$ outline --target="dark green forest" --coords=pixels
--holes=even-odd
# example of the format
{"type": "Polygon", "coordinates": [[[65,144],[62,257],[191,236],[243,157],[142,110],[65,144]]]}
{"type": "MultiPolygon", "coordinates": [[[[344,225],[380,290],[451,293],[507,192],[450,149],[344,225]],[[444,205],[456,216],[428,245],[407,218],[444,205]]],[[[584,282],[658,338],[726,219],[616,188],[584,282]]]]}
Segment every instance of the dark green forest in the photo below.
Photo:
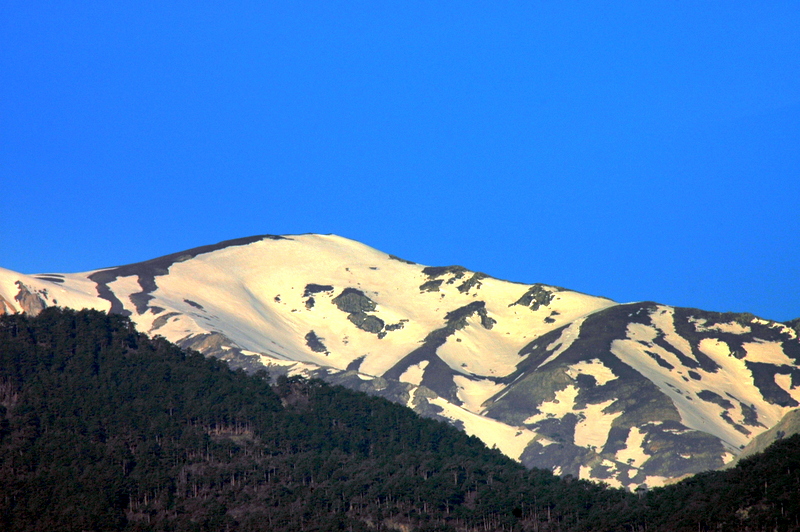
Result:
{"type": "Polygon", "coordinates": [[[451,426],[421,418],[405,407],[317,381],[281,377],[273,385],[264,371],[255,375],[232,371],[223,363],[138,333],[128,318],[91,311],[45,310],[38,316],[11,315],[0,317],[0,531],[74,530],[179,531],[266,530],[333,531],[415,530],[426,531],[609,531],[800,530],[800,437],[787,438],[730,470],[701,474],[674,485],[635,494],[586,481],[556,477],[546,470],[528,470],[451,426]]]}

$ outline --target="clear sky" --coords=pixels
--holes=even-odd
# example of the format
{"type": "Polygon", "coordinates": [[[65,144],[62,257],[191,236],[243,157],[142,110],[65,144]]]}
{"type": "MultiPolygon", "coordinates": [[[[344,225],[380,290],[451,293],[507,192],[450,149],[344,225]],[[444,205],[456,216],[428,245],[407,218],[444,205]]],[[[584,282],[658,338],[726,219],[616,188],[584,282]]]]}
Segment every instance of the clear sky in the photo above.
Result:
{"type": "Polygon", "coordinates": [[[4,0],[0,8],[0,184],[5,197],[0,224],[0,267],[28,273],[81,271],[134,262],[205,244],[256,234],[335,233],[424,265],[460,264],[507,280],[553,284],[623,302],[642,300],[721,311],[747,311],[777,321],[800,317],[800,5],[796,2],[332,2],[48,2],[4,0]]]}

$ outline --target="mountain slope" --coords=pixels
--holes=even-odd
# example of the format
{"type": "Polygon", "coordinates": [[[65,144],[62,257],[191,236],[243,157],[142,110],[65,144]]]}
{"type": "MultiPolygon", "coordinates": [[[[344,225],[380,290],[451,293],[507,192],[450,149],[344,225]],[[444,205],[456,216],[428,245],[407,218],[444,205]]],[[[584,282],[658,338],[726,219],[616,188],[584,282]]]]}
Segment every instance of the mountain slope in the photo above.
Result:
{"type": "Polygon", "coordinates": [[[129,316],[140,331],[161,336],[251,371],[267,366],[272,371],[315,376],[408,405],[423,415],[446,419],[525,464],[621,486],[655,485],[730,462],[746,444],[800,404],[800,346],[796,331],[785,325],[745,315],[720,314],[648,303],[618,304],[609,300],[542,284],[526,285],[503,281],[459,267],[422,267],[341,237],[320,235],[274,236],[264,235],[202,247],[135,264],[76,274],[23,275],[0,269],[0,309],[35,313],[48,306],[98,309],[129,316]]]}

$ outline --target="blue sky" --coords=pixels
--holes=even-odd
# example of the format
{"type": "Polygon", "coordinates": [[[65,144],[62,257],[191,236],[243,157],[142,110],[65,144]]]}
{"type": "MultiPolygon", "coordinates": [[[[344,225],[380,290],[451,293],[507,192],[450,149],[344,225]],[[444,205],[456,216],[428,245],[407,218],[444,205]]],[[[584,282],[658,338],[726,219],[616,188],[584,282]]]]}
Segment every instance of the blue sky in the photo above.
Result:
{"type": "Polygon", "coordinates": [[[6,198],[0,230],[0,267],[28,273],[80,271],[134,262],[205,244],[254,234],[337,233],[407,259],[430,265],[460,264],[508,280],[554,284],[624,302],[642,300],[721,311],[748,311],[777,321],[800,317],[800,6],[795,2],[588,2],[171,2],[169,6],[131,2],[5,2],[0,9],[0,182],[6,198]]]}

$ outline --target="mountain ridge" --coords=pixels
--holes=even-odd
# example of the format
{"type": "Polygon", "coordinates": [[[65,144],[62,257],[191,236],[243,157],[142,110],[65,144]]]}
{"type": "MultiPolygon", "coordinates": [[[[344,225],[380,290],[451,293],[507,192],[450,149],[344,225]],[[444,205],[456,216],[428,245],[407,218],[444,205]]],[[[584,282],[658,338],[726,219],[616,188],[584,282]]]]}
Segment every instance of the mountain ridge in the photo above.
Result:
{"type": "Polygon", "coordinates": [[[793,327],[752,316],[677,308],[650,302],[622,304],[555,286],[507,282],[459,266],[433,267],[416,264],[334,235],[263,235],[225,241],[133,264],[74,274],[23,275],[0,269],[0,310],[35,313],[49,306],[98,309],[130,316],[141,331],[166,338],[252,372],[265,367],[274,372],[312,376],[385,397],[431,417],[448,420],[526,465],[621,486],[659,485],[691,473],[723,466],[754,438],[800,404],[800,343],[793,327]]]}

